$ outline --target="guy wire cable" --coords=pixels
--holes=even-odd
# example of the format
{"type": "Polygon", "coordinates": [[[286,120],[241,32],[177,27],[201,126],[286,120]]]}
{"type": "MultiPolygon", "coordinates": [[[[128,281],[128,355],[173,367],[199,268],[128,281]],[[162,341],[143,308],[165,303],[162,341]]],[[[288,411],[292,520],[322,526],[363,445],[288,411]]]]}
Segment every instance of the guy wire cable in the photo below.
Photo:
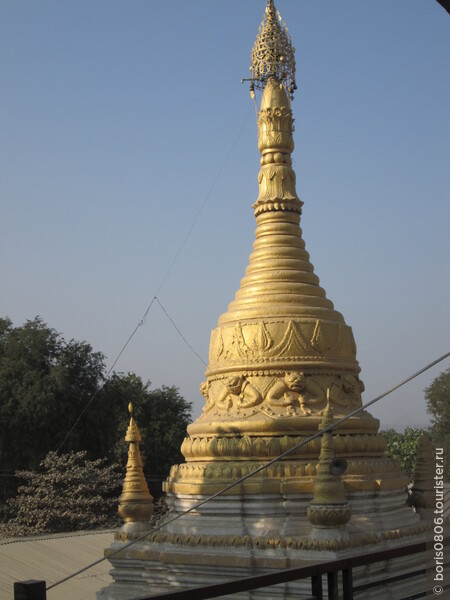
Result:
{"type": "Polygon", "coordinates": [[[207,369],[207,365],[208,366],[201,356],[197,352],[184,336],[179,329],[174,321],[168,313],[160,301],[159,298],[155,297],[156,300],[162,310],[177,332],[181,338],[192,352],[202,363],[207,369]]]}
{"type": "MultiPolygon", "coordinates": [[[[137,325],[126,341],[107,373],[105,379],[100,386],[94,393],[81,412],[61,443],[55,451],[59,452],[78,424],[83,415],[103,388],[108,380],[113,368],[115,366],[139,328],[144,325],[145,319],[151,308],[155,300],[158,300],[157,296],[168,278],[182,251],[189,238],[196,223],[200,215],[207,203],[220,177],[232,154],[242,134],[249,119],[252,109],[250,109],[232,145],[230,150],[204,198],[188,230],[173,259],[159,285],[155,294],[137,325]]],[[[181,334],[171,319],[166,313],[169,319],[180,334],[187,345],[197,354],[181,334]]],[[[160,305],[164,312],[164,308],[160,305]]],[[[204,363],[203,359],[199,358],[204,363]]]]}
{"type": "Polygon", "coordinates": [[[332,423],[314,434],[273,459],[256,468],[251,472],[229,484],[222,489],[210,496],[204,499],[192,507],[182,512],[165,522],[145,532],[133,540],[125,544],[120,548],[99,559],[68,576],[47,587],[46,592],[95,566],[106,560],[111,558],[151,534],[170,524],[189,513],[199,508],[208,502],[220,496],[229,490],[238,485],[297,450],[341,424],[351,417],[355,416],[369,407],[444,360],[450,356],[450,351],[440,357],[370,401],[346,415],[336,420],[332,423]]]}

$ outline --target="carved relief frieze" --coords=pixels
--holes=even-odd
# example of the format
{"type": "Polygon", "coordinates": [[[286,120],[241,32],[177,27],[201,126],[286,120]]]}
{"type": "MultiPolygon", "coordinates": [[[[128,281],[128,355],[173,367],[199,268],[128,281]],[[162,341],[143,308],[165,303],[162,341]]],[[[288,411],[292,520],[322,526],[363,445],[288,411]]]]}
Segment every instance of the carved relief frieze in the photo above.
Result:
{"type": "Polygon", "coordinates": [[[238,415],[242,417],[249,417],[260,412],[272,418],[287,416],[321,416],[326,406],[327,390],[330,390],[330,402],[337,416],[347,414],[362,404],[361,393],[364,388],[362,381],[352,373],[335,374],[329,373],[309,373],[301,371],[282,371],[276,376],[256,373],[252,376],[237,372],[223,377],[211,377],[201,384],[200,390],[207,400],[202,413],[209,416],[238,415]]]}
{"type": "Polygon", "coordinates": [[[316,320],[292,320],[286,321],[271,320],[255,322],[239,322],[229,326],[221,326],[212,332],[210,348],[210,358],[209,371],[225,366],[245,362],[249,365],[271,361],[282,362],[307,359],[314,360],[326,358],[355,360],[356,350],[351,328],[345,324],[316,320]]]}
{"type": "Polygon", "coordinates": [[[219,379],[212,381],[201,382],[200,390],[207,400],[203,410],[204,414],[213,411],[212,414],[227,413],[240,414],[242,410],[246,410],[262,403],[263,398],[259,390],[242,374],[232,375],[223,379],[219,379]]]}

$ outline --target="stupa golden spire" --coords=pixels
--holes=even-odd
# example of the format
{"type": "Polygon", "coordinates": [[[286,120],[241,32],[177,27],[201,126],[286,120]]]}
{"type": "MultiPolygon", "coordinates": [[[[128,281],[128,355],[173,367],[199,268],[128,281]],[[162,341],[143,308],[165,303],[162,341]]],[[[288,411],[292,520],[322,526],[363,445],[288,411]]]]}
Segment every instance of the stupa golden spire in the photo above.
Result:
{"type": "MultiPolygon", "coordinates": [[[[271,458],[299,442],[299,437],[315,433],[327,402],[327,389],[335,416],[342,416],[361,406],[361,396],[364,386],[359,377],[360,368],[356,358],[356,347],[352,332],[321,286],[305,247],[300,226],[302,203],[296,192],[296,179],[292,164],[294,122],[290,101],[295,89],[295,59],[291,39],[273,3],[269,0],[252,53],[251,89],[263,89],[258,120],[258,147],[261,154],[258,197],[253,205],[256,221],[256,238],[245,275],[235,297],[211,334],[208,369],[201,390],[206,399],[202,415],[190,426],[181,450],[189,464],[174,468],[166,485],[166,491],[216,491],[222,480],[218,466],[223,460],[223,470],[227,472],[231,462],[237,462],[236,469],[245,460],[252,461],[271,458]],[[210,461],[215,463],[215,476],[198,477],[200,463],[208,473],[210,461]]],[[[364,456],[377,457],[372,469],[379,474],[389,468],[382,456],[385,446],[384,438],[378,434],[379,421],[365,413],[350,419],[340,427],[340,437],[336,439],[337,451],[348,456],[363,450],[364,456]]],[[[321,444],[317,441],[293,456],[299,476],[304,473],[297,459],[318,457],[321,444]]]]}
{"type": "Polygon", "coordinates": [[[148,529],[151,516],[153,512],[153,498],[150,493],[147,484],[143,471],[143,465],[140,453],[139,444],[141,440],[141,436],[138,428],[133,416],[133,406],[130,402],[128,408],[130,415],[130,420],[125,439],[129,444],[128,458],[122,494],[119,499],[119,514],[124,519],[125,523],[122,530],[127,533],[134,532],[140,529],[148,529]]]}

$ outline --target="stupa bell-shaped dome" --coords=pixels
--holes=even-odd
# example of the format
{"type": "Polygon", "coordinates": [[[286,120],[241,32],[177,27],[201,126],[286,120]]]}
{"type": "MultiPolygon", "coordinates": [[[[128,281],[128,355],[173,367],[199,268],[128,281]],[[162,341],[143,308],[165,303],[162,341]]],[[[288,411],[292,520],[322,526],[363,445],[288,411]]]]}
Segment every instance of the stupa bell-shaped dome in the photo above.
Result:
{"type": "MultiPolygon", "coordinates": [[[[362,384],[358,378],[359,368],[356,358],[356,349],[351,329],[326,295],[310,261],[299,225],[302,203],[297,196],[291,158],[293,147],[293,120],[289,97],[279,79],[270,76],[265,86],[258,118],[258,146],[261,153],[261,167],[259,175],[259,197],[253,206],[257,223],[256,238],[245,276],[227,312],[219,318],[218,326],[211,335],[207,381],[201,386],[207,402],[202,415],[189,429],[190,434],[218,432],[225,423],[232,423],[232,430],[247,433],[274,429],[274,416],[277,430],[292,433],[291,419],[303,421],[295,429],[316,429],[326,402],[326,390],[331,389],[331,399],[336,414],[345,414],[361,404],[362,384]]],[[[364,418],[364,429],[377,427],[377,421],[364,418]]]]}

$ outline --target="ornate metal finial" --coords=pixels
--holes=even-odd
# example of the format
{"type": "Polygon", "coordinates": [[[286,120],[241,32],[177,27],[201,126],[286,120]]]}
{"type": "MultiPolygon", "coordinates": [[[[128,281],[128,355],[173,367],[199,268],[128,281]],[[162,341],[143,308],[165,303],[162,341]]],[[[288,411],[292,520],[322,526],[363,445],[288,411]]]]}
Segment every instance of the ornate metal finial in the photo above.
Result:
{"type": "Polygon", "coordinates": [[[251,53],[251,83],[250,88],[252,96],[255,89],[263,90],[269,78],[275,78],[282,83],[292,100],[294,92],[297,88],[295,81],[295,49],[292,44],[292,39],[284,22],[279,13],[275,8],[273,0],[268,0],[263,21],[260,26],[256,40],[251,53]]]}
{"type": "Polygon", "coordinates": [[[143,471],[143,465],[140,453],[139,444],[141,437],[139,430],[133,416],[133,405],[129,402],[128,409],[130,416],[130,422],[125,437],[125,441],[129,443],[128,459],[122,493],[119,499],[119,513],[126,523],[121,530],[127,533],[148,528],[148,523],[153,512],[153,498],[149,492],[146,480],[143,471]]]}

